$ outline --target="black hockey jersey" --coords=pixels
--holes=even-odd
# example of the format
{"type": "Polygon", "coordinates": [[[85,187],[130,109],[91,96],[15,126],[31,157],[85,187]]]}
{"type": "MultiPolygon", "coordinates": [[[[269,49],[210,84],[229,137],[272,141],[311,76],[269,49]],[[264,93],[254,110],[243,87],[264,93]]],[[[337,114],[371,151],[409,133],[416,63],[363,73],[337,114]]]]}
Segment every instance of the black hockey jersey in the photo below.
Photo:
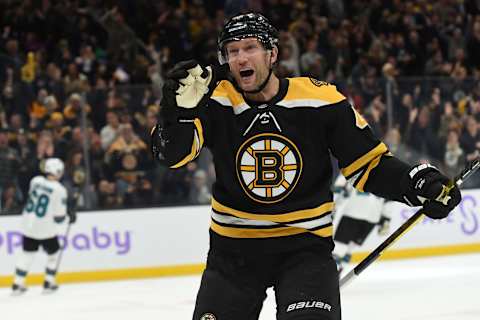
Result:
{"type": "Polygon", "coordinates": [[[334,206],[332,193],[330,189],[332,177],[331,154],[338,159],[342,174],[353,181],[356,189],[369,191],[385,197],[400,199],[402,191],[398,184],[392,185],[391,181],[399,181],[408,170],[409,166],[400,162],[391,156],[386,145],[373,136],[365,120],[332,85],[306,77],[280,79],[280,91],[271,101],[260,104],[246,100],[226,79],[220,82],[213,93],[205,110],[194,117],[176,122],[163,129],[171,132],[164,154],[165,158],[162,162],[175,169],[196,158],[203,146],[207,146],[213,154],[217,181],[213,184],[211,220],[211,246],[229,250],[241,250],[253,253],[274,252],[319,243],[332,250],[332,213],[334,206]]]}

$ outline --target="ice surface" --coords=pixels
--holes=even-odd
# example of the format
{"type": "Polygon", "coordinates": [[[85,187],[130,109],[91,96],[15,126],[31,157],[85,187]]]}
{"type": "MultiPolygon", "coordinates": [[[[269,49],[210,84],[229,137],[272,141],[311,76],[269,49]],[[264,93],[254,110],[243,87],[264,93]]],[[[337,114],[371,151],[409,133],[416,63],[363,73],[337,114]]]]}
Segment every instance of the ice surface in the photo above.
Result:
{"type": "MultiPolygon", "coordinates": [[[[342,291],[343,320],[476,320],[480,319],[480,254],[471,254],[434,258],[375,262],[342,291]]],[[[57,293],[50,295],[42,295],[40,286],[31,287],[25,295],[11,298],[9,288],[0,288],[0,320],[25,320],[38,319],[61,320],[109,319],[120,320],[137,320],[190,319],[194,306],[194,301],[200,280],[199,276],[159,278],[154,279],[111,282],[102,282],[62,285],[57,293]]],[[[275,305],[271,290],[270,290],[259,320],[275,320],[275,305]]]]}

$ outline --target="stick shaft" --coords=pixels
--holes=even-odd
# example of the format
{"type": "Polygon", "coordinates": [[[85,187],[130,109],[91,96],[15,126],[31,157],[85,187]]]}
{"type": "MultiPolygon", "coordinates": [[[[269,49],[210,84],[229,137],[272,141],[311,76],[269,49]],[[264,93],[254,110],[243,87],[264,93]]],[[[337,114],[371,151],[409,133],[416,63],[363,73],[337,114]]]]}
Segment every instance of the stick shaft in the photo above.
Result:
{"type": "MultiPolygon", "coordinates": [[[[399,239],[418,222],[419,222],[423,215],[424,210],[422,207],[404,223],[375,249],[344,277],[340,279],[340,288],[344,287],[354,279],[368,267],[372,263],[380,257],[383,253],[385,251],[399,239]]],[[[462,172],[452,183],[460,187],[463,182],[477,170],[480,168],[480,160],[476,159],[468,164],[462,172]]]]}
{"type": "MultiPolygon", "coordinates": [[[[59,256],[58,256],[56,265],[55,270],[56,271],[58,272],[59,267],[62,259],[63,253],[65,249],[65,244],[64,245],[60,250],[59,256]]],[[[64,237],[65,239],[65,243],[66,243],[68,237],[70,232],[71,225],[72,224],[68,223],[66,232],[65,233],[64,237]]]]}

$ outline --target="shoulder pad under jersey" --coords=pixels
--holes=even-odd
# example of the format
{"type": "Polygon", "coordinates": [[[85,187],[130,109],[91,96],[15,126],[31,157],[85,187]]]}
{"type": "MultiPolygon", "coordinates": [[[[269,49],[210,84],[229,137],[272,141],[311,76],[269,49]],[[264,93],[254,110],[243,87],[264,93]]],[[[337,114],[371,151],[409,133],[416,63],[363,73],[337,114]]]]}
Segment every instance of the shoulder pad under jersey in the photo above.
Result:
{"type": "Polygon", "coordinates": [[[219,83],[212,94],[211,98],[222,105],[226,106],[230,106],[236,108],[246,106],[245,101],[242,96],[235,88],[231,82],[227,80],[223,80],[219,82],[219,83]]]}
{"type": "Polygon", "coordinates": [[[346,99],[341,93],[337,91],[336,86],[323,81],[320,81],[313,78],[305,77],[297,77],[295,78],[289,78],[289,85],[287,93],[282,101],[279,102],[278,105],[291,108],[292,107],[322,107],[338,103],[346,99]]]}

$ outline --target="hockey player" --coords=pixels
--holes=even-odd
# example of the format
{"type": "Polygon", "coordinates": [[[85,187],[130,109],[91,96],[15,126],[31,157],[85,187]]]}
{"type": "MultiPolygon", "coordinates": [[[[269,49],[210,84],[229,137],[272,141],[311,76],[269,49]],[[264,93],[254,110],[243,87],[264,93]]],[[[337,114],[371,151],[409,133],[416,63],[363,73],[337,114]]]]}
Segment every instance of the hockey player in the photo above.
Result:
{"type": "Polygon", "coordinates": [[[338,272],[331,253],[333,248],[332,225],[333,196],[330,189],[332,177],[330,153],[337,157],[343,175],[360,191],[367,191],[382,197],[403,201],[416,206],[424,205],[428,215],[435,218],[444,218],[459,203],[461,196],[457,187],[447,194],[445,185],[449,180],[431,165],[411,166],[393,157],[386,146],[373,135],[366,122],[333,85],[307,77],[279,79],[272,70],[278,58],[278,33],[264,16],[252,12],[233,17],[225,25],[218,40],[220,67],[202,66],[194,61],[180,62],[169,72],[163,90],[161,120],[151,131],[153,157],[174,170],[197,158],[203,146],[207,146],[213,154],[217,180],[213,186],[209,252],[196,302],[193,319],[257,320],[269,286],[274,288],[277,302],[277,320],[337,320],[341,318],[338,272]]]}
{"type": "Polygon", "coordinates": [[[43,171],[45,175],[40,175],[33,178],[30,182],[30,184],[27,202],[23,210],[23,250],[20,254],[15,271],[14,282],[12,286],[12,295],[18,295],[24,293],[27,289],[25,285],[25,278],[33,261],[34,256],[40,246],[47,252],[47,263],[45,271],[45,279],[43,285],[43,289],[44,293],[51,293],[58,289],[56,282],[56,268],[60,251],[59,243],[57,234],[58,224],[64,223],[69,213],[70,223],[74,223],[76,219],[75,212],[67,212],[67,192],[64,186],[59,182],[64,172],[64,165],[63,161],[57,158],[49,158],[45,160],[43,171]]]}
{"type": "Polygon", "coordinates": [[[351,259],[352,250],[356,247],[362,245],[368,236],[373,230],[378,225],[378,235],[386,235],[389,230],[391,215],[388,209],[390,201],[387,201],[370,193],[358,191],[352,185],[348,184],[344,176],[340,174],[334,182],[335,215],[340,217],[334,236],[335,247],[333,253],[340,274],[345,265],[349,263],[351,259]]]}

